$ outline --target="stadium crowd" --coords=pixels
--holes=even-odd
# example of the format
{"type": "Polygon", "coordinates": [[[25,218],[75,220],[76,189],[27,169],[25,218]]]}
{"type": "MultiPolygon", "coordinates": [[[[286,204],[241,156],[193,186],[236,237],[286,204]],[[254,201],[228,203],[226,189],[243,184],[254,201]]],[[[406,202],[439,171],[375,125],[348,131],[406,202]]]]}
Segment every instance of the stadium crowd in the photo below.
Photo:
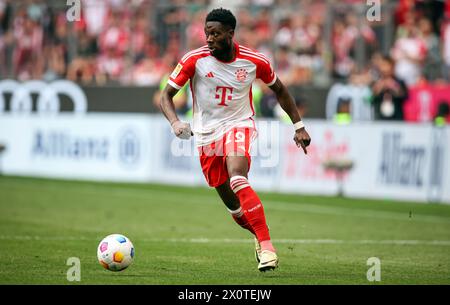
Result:
{"type": "MultiPolygon", "coordinates": [[[[353,119],[402,119],[400,103],[406,98],[408,88],[421,83],[449,83],[450,76],[450,1],[406,0],[395,1],[381,0],[384,8],[380,20],[370,22],[366,17],[366,1],[352,0],[341,1],[283,0],[227,0],[227,6],[234,6],[238,22],[236,41],[262,52],[272,59],[278,75],[286,85],[355,85],[362,99],[372,101],[361,105],[353,115],[353,119]],[[388,107],[384,102],[387,98],[393,101],[388,107]]],[[[0,0],[0,76],[21,80],[38,79],[49,81],[64,78],[86,85],[116,84],[120,85],[159,86],[171,71],[180,57],[187,51],[204,45],[204,18],[211,7],[221,5],[212,0],[173,0],[169,1],[147,0],[83,0],[80,19],[74,22],[67,21],[67,6],[54,6],[51,1],[35,0],[14,1],[0,0]]],[[[256,91],[260,116],[274,116],[278,114],[271,91],[262,87],[256,91]]],[[[349,99],[337,93],[339,88],[331,88],[327,104],[327,116],[333,118],[340,108],[345,113],[349,99]]],[[[180,101],[180,109],[185,109],[185,101],[180,101]]],[[[304,102],[298,97],[299,110],[304,102]]]]}

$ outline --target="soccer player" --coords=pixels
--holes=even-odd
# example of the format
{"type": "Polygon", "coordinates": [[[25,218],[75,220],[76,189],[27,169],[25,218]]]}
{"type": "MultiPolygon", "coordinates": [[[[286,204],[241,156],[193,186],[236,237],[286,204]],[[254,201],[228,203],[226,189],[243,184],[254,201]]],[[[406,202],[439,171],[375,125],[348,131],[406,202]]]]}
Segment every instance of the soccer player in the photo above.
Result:
{"type": "Polygon", "coordinates": [[[297,146],[302,148],[305,154],[311,139],[298,113],[294,100],[286,88],[276,75],[266,56],[233,41],[236,22],[234,15],[227,9],[220,8],[212,10],[207,16],[205,23],[206,45],[184,55],[170,76],[168,83],[161,95],[161,109],[170,123],[175,135],[182,139],[188,139],[195,134],[196,142],[200,155],[200,161],[204,176],[210,186],[215,188],[237,224],[253,233],[255,237],[255,253],[259,271],[274,270],[278,265],[278,257],[271,241],[262,203],[247,179],[250,166],[250,147],[257,134],[253,118],[254,114],[251,87],[254,80],[258,77],[275,92],[279,104],[288,115],[293,123],[294,140],[297,146]],[[193,126],[192,131],[189,123],[180,121],[176,113],[172,99],[189,79],[193,100],[193,126]]]}

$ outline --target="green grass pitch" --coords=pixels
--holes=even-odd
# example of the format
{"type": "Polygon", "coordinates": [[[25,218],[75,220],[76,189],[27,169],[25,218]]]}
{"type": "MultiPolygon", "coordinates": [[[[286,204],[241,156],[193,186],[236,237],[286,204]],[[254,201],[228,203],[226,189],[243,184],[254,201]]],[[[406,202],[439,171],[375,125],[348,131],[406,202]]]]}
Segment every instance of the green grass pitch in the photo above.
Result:
{"type": "Polygon", "coordinates": [[[442,204],[427,204],[261,193],[274,244],[279,253],[280,267],[273,272],[259,273],[253,254],[253,242],[250,234],[235,224],[213,189],[140,184],[124,184],[66,181],[2,176],[0,183],[0,284],[186,284],[450,284],[450,206],[442,204]],[[114,273],[102,268],[97,261],[96,250],[100,240],[110,233],[120,233],[130,237],[136,249],[135,262],[126,270],[114,273]],[[81,262],[81,282],[68,282],[66,276],[68,268],[66,264],[68,257],[78,257],[81,262]],[[368,282],[366,275],[369,267],[366,262],[372,256],[381,260],[381,282],[368,282]]]}

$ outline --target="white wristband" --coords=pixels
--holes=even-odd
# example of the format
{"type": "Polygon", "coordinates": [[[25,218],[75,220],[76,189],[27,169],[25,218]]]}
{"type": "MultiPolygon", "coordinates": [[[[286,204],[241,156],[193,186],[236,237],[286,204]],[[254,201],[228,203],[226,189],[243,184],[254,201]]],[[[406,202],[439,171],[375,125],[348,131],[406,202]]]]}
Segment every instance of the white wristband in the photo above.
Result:
{"type": "Polygon", "coordinates": [[[305,127],[304,123],[301,121],[297,122],[294,124],[294,126],[295,132],[297,130],[305,127]]]}

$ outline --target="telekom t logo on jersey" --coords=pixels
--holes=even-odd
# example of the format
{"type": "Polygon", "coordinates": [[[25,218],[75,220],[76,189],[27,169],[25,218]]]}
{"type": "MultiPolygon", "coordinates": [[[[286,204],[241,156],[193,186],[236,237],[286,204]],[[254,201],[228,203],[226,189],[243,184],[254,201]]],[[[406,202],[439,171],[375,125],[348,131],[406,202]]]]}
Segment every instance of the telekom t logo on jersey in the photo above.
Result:
{"type": "Polygon", "coordinates": [[[216,89],[215,99],[220,99],[220,103],[218,105],[224,106],[228,106],[226,103],[226,101],[231,101],[232,97],[233,88],[231,87],[221,86],[217,86],[216,89]]]}

